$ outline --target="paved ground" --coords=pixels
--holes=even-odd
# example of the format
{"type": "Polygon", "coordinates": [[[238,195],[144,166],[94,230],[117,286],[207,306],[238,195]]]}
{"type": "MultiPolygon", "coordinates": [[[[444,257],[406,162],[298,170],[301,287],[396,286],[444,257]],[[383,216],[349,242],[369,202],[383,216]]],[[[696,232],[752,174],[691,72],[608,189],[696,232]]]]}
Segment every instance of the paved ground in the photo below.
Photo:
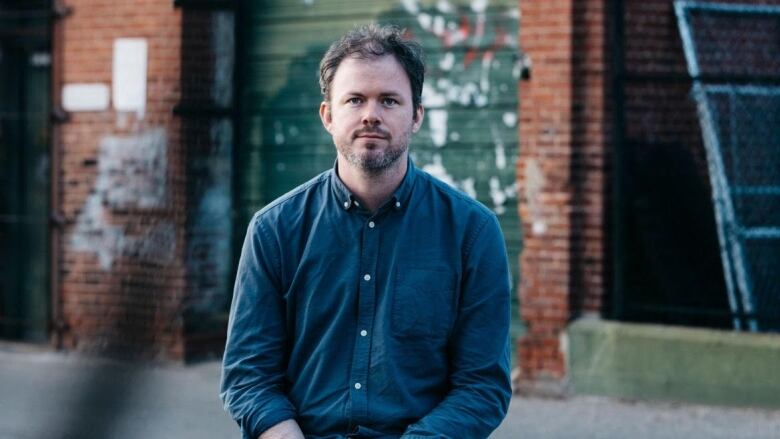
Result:
{"type": "MultiPolygon", "coordinates": [[[[219,365],[215,361],[188,366],[154,367],[131,367],[110,362],[90,360],[51,352],[33,352],[24,348],[0,346],[0,439],[83,439],[178,438],[199,439],[238,438],[237,429],[221,408],[217,395],[219,365]]],[[[780,438],[780,412],[752,409],[728,409],[678,404],[626,402],[607,398],[578,396],[563,400],[528,398],[514,398],[507,419],[491,437],[495,439],[538,438],[662,438],[780,438]]]]}

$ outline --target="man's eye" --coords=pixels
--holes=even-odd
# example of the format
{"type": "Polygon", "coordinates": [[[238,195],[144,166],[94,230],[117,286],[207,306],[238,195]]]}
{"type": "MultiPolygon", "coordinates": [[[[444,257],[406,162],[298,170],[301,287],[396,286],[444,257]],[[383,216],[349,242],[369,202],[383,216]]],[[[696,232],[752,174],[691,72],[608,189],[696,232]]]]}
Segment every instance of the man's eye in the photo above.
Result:
{"type": "Polygon", "coordinates": [[[388,106],[393,106],[398,105],[398,101],[392,98],[384,98],[382,101],[383,105],[388,106]]]}
{"type": "Polygon", "coordinates": [[[357,97],[352,97],[347,100],[347,103],[355,105],[361,103],[362,101],[362,99],[357,97]]]}

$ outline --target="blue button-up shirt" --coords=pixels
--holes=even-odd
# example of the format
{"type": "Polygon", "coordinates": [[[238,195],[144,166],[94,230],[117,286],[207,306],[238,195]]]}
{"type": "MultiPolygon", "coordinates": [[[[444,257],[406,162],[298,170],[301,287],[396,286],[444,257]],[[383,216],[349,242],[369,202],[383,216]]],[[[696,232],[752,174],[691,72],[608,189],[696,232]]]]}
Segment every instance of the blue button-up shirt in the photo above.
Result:
{"type": "Polygon", "coordinates": [[[362,208],[332,168],[261,209],[250,221],[237,272],[220,391],[226,409],[239,424],[245,437],[254,438],[280,421],[295,418],[307,438],[396,437],[485,438],[505,417],[511,394],[509,367],[510,280],[504,241],[495,215],[484,206],[416,168],[409,159],[408,172],[390,200],[374,213],[362,208]]]}

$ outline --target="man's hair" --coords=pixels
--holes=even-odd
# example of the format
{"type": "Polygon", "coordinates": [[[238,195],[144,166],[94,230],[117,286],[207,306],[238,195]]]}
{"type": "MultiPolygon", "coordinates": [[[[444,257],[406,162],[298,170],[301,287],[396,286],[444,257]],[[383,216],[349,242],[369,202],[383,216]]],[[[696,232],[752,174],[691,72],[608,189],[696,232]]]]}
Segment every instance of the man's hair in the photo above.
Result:
{"type": "Polygon", "coordinates": [[[421,97],[424,79],[425,67],[423,50],[419,44],[403,37],[403,31],[396,26],[389,25],[381,26],[374,24],[369,24],[354,29],[332,44],[327,51],[320,62],[319,81],[321,91],[326,101],[330,101],[330,91],[335,72],[343,60],[347,57],[355,57],[359,59],[373,59],[392,54],[405,71],[411,84],[413,110],[417,110],[421,103],[421,97]]]}

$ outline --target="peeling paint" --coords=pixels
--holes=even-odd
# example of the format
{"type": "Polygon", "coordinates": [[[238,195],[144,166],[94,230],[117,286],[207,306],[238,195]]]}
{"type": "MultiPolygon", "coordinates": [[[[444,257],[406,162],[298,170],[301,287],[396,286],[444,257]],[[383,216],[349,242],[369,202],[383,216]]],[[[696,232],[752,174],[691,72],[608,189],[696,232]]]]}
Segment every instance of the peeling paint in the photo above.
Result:
{"type": "Polygon", "coordinates": [[[491,123],[490,127],[492,139],[494,143],[495,147],[495,163],[497,169],[501,170],[506,169],[507,161],[504,143],[498,130],[495,124],[491,123]]]}
{"type": "Polygon", "coordinates": [[[401,3],[407,12],[414,15],[419,13],[419,5],[417,0],[401,0],[401,3]]]}
{"type": "Polygon", "coordinates": [[[446,110],[437,109],[428,111],[428,117],[432,141],[435,146],[439,148],[445,146],[447,138],[447,124],[448,114],[446,110]]]}
{"type": "Polygon", "coordinates": [[[514,112],[505,112],[502,117],[502,119],[504,123],[507,127],[513,127],[516,125],[517,121],[517,114],[514,112]]]}
{"type": "Polygon", "coordinates": [[[459,186],[463,192],[464,192],[472,198],[477,199],[477,193],[475,187],[475,180],[472,176],[461,181],[459,186]]]}
{"type": "Polygon", "coordinates": [[[75,251],[92,253],[98,256],[100,267],[104,270],[110,269],[115,259],[124,256],[136,257],[148,261],[166,263],[173,260],[176,243],[175,226],[169,221],[163,220],[149,227],[145,227],[140,234],[127,233],[126,226],[111,223],[106,214],[106,209],[158,209],[166,206],[168,202],[166,181],[167,167],[167,138],[164,128],[157,128],[131,136],[106,136],[101,140],[98,161],[98,173],[93,192],[89,195],[75,222],[75,226],[70,242],[75,251]]]}
{"type": "Polygon", "coordinates": [[[417,15],[418,22],[423,29],[427,31],[431,31],[432,23],[432,16],[426,13],[421,13],[417,15]]]}
{"type": "Polygon", "coordinates": [[[453,68],[455,61],[455,57],[453,53],[451,52],[446,52],[440,61],[439,64],[440,69],[444,70],[445,71],[449,71],[453,68]]]}
{"type": "Polygon", "coordinates": [[[472,10],[476,13],[484,13],[486,9],[488,4],[488,0],[473,0],[470,5],[472,10]]]}
{"type": "Polygon", "coordinates": [[[541,205],[539,201],[539,197],[545,184],[545,178],[539,165],[536,159],[530,158],[526,163],[523,171],[525,185],[524,194],[527,204],[530,217],[528,219],[532,224],[532,232],[536,235],[541,235],[545,233],[546,229],[546,224],[544,220],[541,205]]]}
{"type": "Polygon", "coordinates": [[[447,171],[443,165],[441,155],[437,153],[433,155],[432,159],[432,163],[427,164],[422,167],[422,170],[428,173],[453,187],[457,188],[455,181],[451,175],[447,171]]]}
{"type": "Polygon", "coordinates": [[[438,0],[436,4],[436,8],[441,12],[447,14],[453,13],[454,9],[452,5],[449,1],[445,0],[438,0]]]}
{"type": "Polygon", "coordinates": [[[493,206],[494,212],[498,215],[505,213],[506,209],[504,205],[507,200],[507,196],[501,188],[500,182],[497,176],[492,176],[489,181],[490,191],[490,196],[493,202],[493,206]]]}

